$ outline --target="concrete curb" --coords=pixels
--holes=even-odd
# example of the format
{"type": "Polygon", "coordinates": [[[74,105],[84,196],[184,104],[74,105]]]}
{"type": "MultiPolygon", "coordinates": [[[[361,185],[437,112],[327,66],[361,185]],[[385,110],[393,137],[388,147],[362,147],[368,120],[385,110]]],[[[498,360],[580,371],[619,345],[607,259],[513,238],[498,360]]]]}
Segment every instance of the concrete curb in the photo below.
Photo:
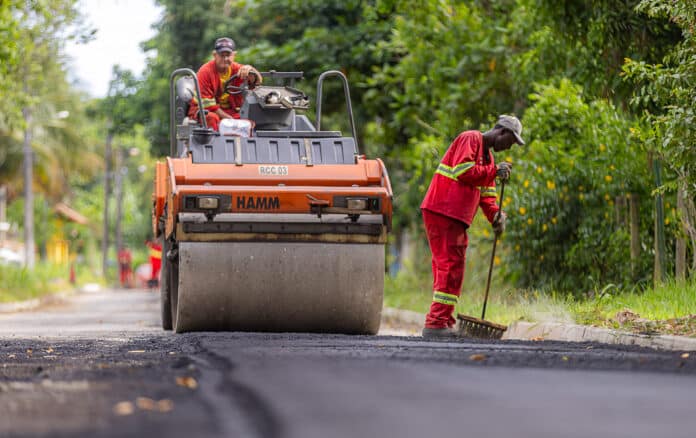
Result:
{"type": "Polygon", "coordinates": [[[633,345],[665,350],[696,351],[696,338],[668,335],[659,335],[651,336],[596,327],[556,323],[535,323],[516,321],[509,326],[503,337],[504,340],[549,340],[573,342],[596,342],[608,344],[633,345]]]}
{"type": "MultiPolygon", "coordinates": [[[[563,323],[539,323],[516,321],[511,324],[503,336],[503,340],[522,340],[580,342],[596,342],[608,344],[633,345],[663,350],[696,351],[696,339],[683,336],[663,335],[643,335],[603,328],[563,323]]],[[[393,308],[384,308],[382,312],[382,320],[392,325],[404,325],[420,333],[425,319],[425,315],[412,311],[393,308]]]]}
{"type": "Polygon", "coordinates": [[[67,296],[71,295],[74,292],[69,292],[59,292],[42,296],[42,297],[22,301],[5,303],[0,303],[0,314],[11,313],[34,310],[45,305],[55,304],[63,302],[67,296]]]}

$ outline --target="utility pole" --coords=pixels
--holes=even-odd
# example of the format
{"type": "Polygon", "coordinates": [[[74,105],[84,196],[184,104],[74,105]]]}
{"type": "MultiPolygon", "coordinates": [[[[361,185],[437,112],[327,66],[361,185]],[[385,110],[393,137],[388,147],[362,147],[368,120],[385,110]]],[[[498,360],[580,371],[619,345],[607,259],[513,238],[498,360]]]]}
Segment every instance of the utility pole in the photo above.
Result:
{"type": "Polygon", "coordinates": [[[25,267],[30,270],[34,270],[35,264],[34,239],[34,215],[33,206],[34,202],[33,189],[33,152],[31,144],[32,138],[32,115],[30,107],[23,107],[22,112],[25,123],[23,150],[23,156],[24,160],[23,165],[24,193],[24,234],[25,256],[25,267]]]}
{"type": "Polygon", "coordinates": [[[6,229],[4,228],[6,225],[6,213],[7,195],[7,191],[6,186],[0,184],[0,247],[3,246],[6,239],[6,229]]]}
{"type": "Polygon", "coordinates": [[[125,149],[121,148],[117,148],[115,162],[115,190],[116,202],[115,235],[116,250],[120,251],[123,245],[121,225],[122,221],[123,199],[124,192],[123,187],[123,180],[127,169],[124,165],[125,157],[125,149]]]}
{"type": "Polygon", "coordinates": [[[103,223],[102,252],[102,276],[106,279],[108,271],[109,230],[109,204],[111,192],[111,167],[112,151],[111,144],[113,139],[113,135],[111,132],[111,125],[110,121],[107,125],[107,132],[104,159],[105,165],[104,188],[104,200],[103,223]]]}

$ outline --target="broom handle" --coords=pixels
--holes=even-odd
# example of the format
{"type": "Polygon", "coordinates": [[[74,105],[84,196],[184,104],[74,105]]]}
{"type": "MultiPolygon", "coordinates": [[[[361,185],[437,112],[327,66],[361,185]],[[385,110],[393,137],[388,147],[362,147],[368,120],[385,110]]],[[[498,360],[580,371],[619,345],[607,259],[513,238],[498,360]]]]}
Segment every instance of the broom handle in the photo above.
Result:
{"type": "MultiPolygon", "coordinates": [[[[485,316],[490,287],[496,249],[498,239],[498,235],[499,234],[495,233],[494,241],[492,250],[491,257],[488,274],[485,294],[483,306],[481,319],[485,321],[485,316]]],[[[500,211],[502,211],[503,200],[505,185],[505,181],[501,181],[501,193],[499,203],[500,211]]]]}

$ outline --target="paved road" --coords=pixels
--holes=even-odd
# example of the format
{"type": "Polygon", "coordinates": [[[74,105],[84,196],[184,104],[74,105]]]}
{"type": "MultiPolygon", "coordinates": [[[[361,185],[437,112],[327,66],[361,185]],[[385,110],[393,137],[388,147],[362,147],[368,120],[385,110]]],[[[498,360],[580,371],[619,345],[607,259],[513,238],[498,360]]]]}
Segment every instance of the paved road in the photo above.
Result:
{"type": "Polygon", "coordinates": [[[309,437],[420,437],[441,436],[522,437],[693,437],[696,426],[696,356],[683,358],[680,353],[587,344],[500,342],[425,342],[421,338],[388,336],[367,337],[278,334],[210,333],[175,335],[158,330],[158,297],[147,291],[109,292],[74,296],[65,303],[38,311],[0,316],[0,436],[24,436],[309,437]]]}

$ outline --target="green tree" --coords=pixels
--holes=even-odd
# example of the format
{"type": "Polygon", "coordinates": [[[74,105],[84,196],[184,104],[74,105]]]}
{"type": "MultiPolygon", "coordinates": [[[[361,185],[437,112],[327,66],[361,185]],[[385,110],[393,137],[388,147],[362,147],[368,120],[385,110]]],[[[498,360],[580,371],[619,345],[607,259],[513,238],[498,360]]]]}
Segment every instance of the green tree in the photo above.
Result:
{"type": "Polygon", "coordinates": [[[662,158],[676,177],[668,181],[661,189],[680,191],[684,201],[680,214],[683,231],[689,239],[692,253],[691,272],[696,271],[696,209],[694,202],[696,194],[696,134],[694,127],[696,120],[694,105],[696,98],[696,90],[694,86],[696,82],[696,4],[688,0],[677,0],[670,2],[651,0],[642,0],[637,9],[657,18],[668,19],[681,29],[682,41],[672,47],[661,63],[651,63],[636,59],[628,59],[623,71],[639,86],[634,95],[632,101],[638,109],[645,111],[646,128],[642,131],[642,137],[648,148],[662,158]]]}

